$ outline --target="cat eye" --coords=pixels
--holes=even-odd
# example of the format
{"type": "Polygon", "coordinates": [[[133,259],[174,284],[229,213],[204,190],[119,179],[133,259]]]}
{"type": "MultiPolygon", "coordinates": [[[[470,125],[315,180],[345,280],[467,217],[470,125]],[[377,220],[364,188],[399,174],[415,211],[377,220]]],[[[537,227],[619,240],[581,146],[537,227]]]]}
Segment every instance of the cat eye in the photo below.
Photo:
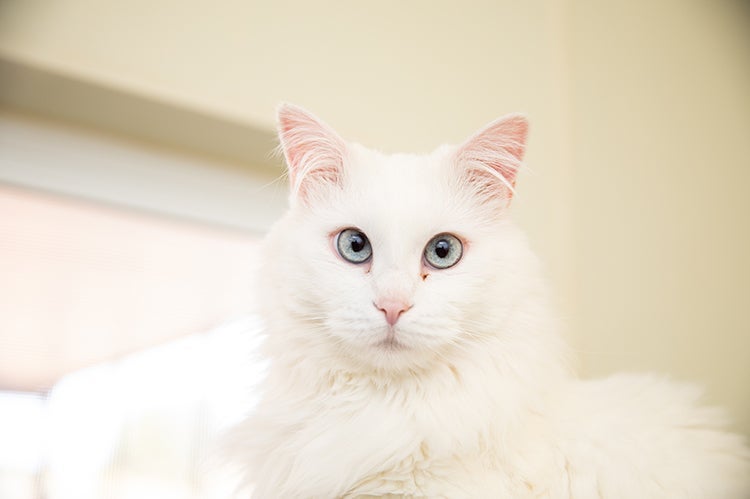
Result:
{"type": "Polygon", "coordinates": [[[429,265],[437,269],[445,269],[453,266],[461,259],[463,248],[461,241],[456,236],[446,233],[436,235],[430,240],[426,246],[424,252],[424,258],[429,265]]]}
{"type": "Polygon", "coordinates": [[[372,255],[372,249],[369,241],[366,235],[362,232],[356,229],[349,228],[341,231],[336,238],[336,247],[340,256],[347,261],[356,264],[364,263],[369,260],[372,255]]]}

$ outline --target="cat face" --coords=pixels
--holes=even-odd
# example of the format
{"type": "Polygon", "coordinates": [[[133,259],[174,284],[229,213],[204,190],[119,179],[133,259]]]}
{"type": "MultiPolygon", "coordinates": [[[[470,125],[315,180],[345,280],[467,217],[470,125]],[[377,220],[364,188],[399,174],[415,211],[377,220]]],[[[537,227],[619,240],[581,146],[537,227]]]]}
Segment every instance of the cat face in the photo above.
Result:
{"type": "Polygon", "coordinates": [[[279,113],[280,137],[289,168],[292,189],[291,210],[268,236],[266,282],[272,322],[297,342],[302,342],[310,349],[380,368],[413,367],[497,333],[513,299],[519,261],[527,254],[522,238],[505,217],[526,135],[526,121],[516,115],[491,124],[460,147],[443,146],[429,155],[386,155],[344,141],[326,125],[299,108],[284,105],[279,113]]]}

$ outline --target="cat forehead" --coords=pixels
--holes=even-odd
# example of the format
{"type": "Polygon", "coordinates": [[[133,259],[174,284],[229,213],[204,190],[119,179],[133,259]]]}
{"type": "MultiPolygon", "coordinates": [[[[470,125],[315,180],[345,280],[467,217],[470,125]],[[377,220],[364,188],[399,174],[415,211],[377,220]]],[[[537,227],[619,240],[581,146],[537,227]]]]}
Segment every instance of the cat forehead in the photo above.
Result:
{"type": "Polygon", "coordinates": [[[426,155],[408,154],[385,154],[356,145],[352,145],[344,167],[346,172],[342,188],[342,196],[335,207],[342,224],[353,224],[366,231],[373,231],[385,237],[390,235],[411,233],[419,238],[434,231],[453,230],[462,224],[466,210],[457,194],[456,181],[458,175],[451,161],[454,146],[443,146],[426,155]]]}
{"type": "Polygon", "coordinates": [[[372,150],[357,144],[351,144],[349,148],[345,167],[347,180],[346,186],[363,194],[389,193],[400,194],[406,191],[415,194],[419,192],[427,193],[436,191],[428,187],[443,186],[448,183],[452,169],[450,164],[451,152],[456,148],[452,146],[442,146],[431,153],[422,155],[405,153],[387,154],[372,150]]]}

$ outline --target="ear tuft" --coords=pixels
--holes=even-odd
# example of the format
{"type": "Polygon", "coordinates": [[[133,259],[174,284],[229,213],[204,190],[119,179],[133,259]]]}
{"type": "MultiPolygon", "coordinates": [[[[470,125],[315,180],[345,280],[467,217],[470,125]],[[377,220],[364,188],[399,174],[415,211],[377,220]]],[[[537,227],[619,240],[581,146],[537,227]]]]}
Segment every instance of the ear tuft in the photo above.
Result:
{"type": "Polygon", "coordinates": [[[327,125],[312,114],[300,107],[286,103],[279,105],[277,114],[279,140],[287,163],[292,192],[292,195],[307,200],[311,189],[326,185],[336,185],[340,183],[346,146],[344,141],[327,125]]]}
{"type": "Polygon", "coordinates": [[[469,181],[481,195],[486,195],[494,198],[501,197],[509,202],[513,195],[517,175],[522,163],[528,131],[528,121],[522,114],[512,114],[503,117],[489,124],[466,141],[458,150],[456,154],[456,161],[466,171],[469,181]]]}

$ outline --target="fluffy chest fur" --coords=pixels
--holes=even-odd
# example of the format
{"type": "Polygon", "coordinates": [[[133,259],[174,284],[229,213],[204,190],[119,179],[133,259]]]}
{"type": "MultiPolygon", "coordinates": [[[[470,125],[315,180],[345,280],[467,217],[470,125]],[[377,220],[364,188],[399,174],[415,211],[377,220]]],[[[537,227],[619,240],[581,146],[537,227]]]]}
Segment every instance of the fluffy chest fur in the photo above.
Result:
{"type": "Polygon", "coordinates": [[[468,356],[464,360],[429,373],[409,373],[401,379],[363,378],[350,374],[326,372],[288,383],[288,372],[278,375],[285,380],[270,387],[276,395],[261,407],[250,425],[260,480],[255,493],[260,497],[352,497],[389,494],[423,497],[484,497],[506,490],[508,497],[520,497],[549,488],[549,479],[541,480],[542,474],[557,456],[539,451],[547,424],[539,415],[543,413],[542,401],[518,392],[524,381],[520,379],[499,379],[489,356],[468,356]],[[482,357],[491,365],[480,366],[482,357]]]}

